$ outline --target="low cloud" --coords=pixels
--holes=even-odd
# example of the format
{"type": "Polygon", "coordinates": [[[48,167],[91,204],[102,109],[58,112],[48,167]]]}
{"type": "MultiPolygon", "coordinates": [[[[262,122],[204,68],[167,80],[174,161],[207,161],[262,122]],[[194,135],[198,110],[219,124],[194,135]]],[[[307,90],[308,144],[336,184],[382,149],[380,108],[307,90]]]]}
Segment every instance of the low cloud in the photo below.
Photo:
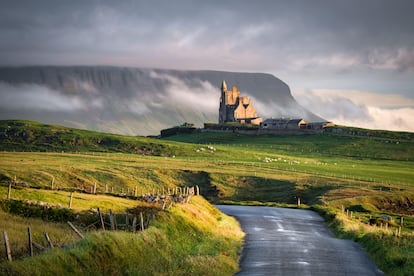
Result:
{"type": "Polygon", "coordinates": [[[0,96],[2,100],[0,103],[0,108],[3,110],[17,110],[32,111],[73,112],[81,110],[86,110],[92,107],[102,107],[102,102],[98,99],[86,99],[80,95],[64,94],[56,90],[43,86],[35,84],[25,84],[13,85],[6,83],[0,82],[0,96]]]}
{"type": "Polygon", "coordinates": [[[172,105],[179,108],[196,110],[209,113],[218,111],[219,103],[218,105],[219,97],[219,90],[209,82],[199,80],[197,84],[190,86],[181,79],[178,78],[171,75],[153,72],[149,75],[153,78],[164,81],[166,84],[165,91],[158,95],[158,100],[156,104],[167,107],[172,105]]]}
{"type": "Polygon", "coordinates": [[[337,124],[344,125],[375,129],[382,129],[398,131],[414,131],[414,125],[410,122],[414,115],[414,100],[398,95],[373,93],[365,91],[345,90],[321,90],[292,89],[292,94],[301,105],[320,116],[337,124]]]}

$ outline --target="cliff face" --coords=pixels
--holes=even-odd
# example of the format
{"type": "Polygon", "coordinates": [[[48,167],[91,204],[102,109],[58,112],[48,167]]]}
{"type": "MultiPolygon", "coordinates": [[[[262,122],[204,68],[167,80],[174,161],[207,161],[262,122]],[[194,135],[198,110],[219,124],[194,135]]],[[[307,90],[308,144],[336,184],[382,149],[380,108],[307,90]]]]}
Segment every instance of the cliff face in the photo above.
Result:
{"type": "Polygon", "coordinates": [[[257,73],[240,73],[213,71],[185,71],[135,68],[83,66],[64,67],[35,66],[31,67],[0,67],[0,119],[27,119],[82,128],[133,135],[159,134],[160,129],[188,122],[201,126],[205,122],[217,122],[221,82],[224,78],[229,86],[237,85],[242,93],[251,97],[258,112],[258,116],[267,117],[298,117],[313,121],[322,119],[298,105],[290,93],[289,87],[283,82],[272,75],[257,73]]]}

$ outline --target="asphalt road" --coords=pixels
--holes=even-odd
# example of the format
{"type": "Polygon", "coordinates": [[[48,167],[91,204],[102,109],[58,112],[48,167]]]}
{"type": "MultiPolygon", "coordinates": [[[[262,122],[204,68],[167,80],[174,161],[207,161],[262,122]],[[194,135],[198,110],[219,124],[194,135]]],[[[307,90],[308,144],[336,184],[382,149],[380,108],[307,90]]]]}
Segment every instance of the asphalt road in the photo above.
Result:
{"type": "Polygon", "coordinates": [[[314,211],[268,207],[242,206],[231,206],[219,205],[218,207],[221,211],[237,218],[246,234],[245,243],[241,260],[241,271],[236,275],[336,275],[383,275],[359,245],[353,241],[336,239],[323,223],[323,219],[314,211]]]}

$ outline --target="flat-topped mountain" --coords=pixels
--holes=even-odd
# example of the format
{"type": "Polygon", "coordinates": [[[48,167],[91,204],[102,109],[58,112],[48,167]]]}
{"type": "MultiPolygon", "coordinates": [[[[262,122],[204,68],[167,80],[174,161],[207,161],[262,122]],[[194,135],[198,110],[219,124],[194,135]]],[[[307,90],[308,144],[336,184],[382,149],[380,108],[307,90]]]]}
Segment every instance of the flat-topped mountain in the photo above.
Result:
{"type": "Polygon", "coordinates": [[[230,85],[236,85],[243,94],[253,99],[259,117],[288,117],[303,118],[309,121],[318,121],[322,119],[300,106],[291,95],[288,85],[273,75],[260,73],[243,73],[216,71],[188,71],[100,66],[28,66],[26,67],[0,67],[0,119],[27,119],[87,129],[133,135],[142,135],[157,134],[163,128],[190,122],[200,127],[205,122],[217,122],[222,79],[230,85]]]}

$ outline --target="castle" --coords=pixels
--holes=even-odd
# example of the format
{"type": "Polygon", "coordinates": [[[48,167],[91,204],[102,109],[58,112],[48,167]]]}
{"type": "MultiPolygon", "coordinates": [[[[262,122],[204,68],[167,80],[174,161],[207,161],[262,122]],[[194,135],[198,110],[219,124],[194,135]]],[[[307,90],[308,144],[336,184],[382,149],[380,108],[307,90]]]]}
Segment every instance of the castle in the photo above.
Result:
{"type": "Polygon", "coordinates": [[[262,122],[262,118],[257,116],[257,112],[252,102],[253,101],[246,96],[240,96],[240,92],[237,87],[233,85],[232,90],[227,90],[227,85],[224,79],[221,86],[221,93],[219,111],[219,123],[234,122],[238,122],[244,124],[251,124],[258,125],[262,122]]]}

